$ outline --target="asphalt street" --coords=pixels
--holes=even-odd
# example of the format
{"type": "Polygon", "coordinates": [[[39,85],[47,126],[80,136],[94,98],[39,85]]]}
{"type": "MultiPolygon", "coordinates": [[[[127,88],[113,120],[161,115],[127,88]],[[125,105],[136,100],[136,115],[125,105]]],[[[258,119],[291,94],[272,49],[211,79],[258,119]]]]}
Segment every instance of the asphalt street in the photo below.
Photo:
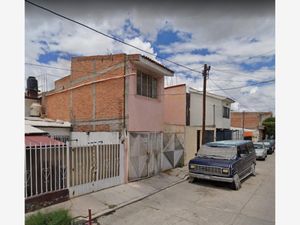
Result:
{"type": "Polygon", "coordinates": [[[176,185],[140,201],[120,209],[109,215],[98,218],[98,222],[102,225],[151,225],[155,224],[170,225],[180,224],[185,225],[199,224],[204,225],[275,225],[275,152],[267,157],[266,161],[257,161],[256,171],[258,175],[249,177],[242,182],[242,187],[239,191],[232,190],[228,184],[205,181],[197,181],[193,183],[185,182],[176,185]]]}

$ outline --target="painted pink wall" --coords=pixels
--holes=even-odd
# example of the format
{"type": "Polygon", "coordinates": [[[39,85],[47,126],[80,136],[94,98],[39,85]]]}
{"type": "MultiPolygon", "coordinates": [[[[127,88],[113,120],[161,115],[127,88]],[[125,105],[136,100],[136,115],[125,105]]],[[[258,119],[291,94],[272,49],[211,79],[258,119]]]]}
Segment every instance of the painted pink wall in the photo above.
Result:
{"type": "Polygon", "coordinates": [[[146,97],[142,96],[136,94],[136,75],[129,77],[129,85],[128,108],[129,120],[128,127],[128,131],[163,131],[163,96],[162,96],[164,84],[164,77],[157,77],[158,81],[158,86],[157,90],[158,98],[156,99],[146,97]]]}
{"type": "Polygon", "coordinates": [[[164,123],[166,124],[181,125],[185,125],[186,123],[186,86],[184,85],[175,85],[177,86],[166,88],[164,90],[164,123]]]}

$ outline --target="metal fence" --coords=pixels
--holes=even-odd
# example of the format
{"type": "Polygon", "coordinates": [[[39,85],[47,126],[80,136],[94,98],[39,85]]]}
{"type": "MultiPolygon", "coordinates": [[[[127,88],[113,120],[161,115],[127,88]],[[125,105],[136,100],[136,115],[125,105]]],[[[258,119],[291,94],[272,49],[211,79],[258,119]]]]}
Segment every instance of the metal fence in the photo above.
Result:
{"type": "Polygon", "coordinates": [[[124,152],[123,145],[119,144],[94,144],[79,146],[69,146],[68,141],[65,145],[64,143],[57,145],[50,144],[48,145],[29,145],[25,147],[25,197],[26,199],[66,189],[69,189],[70,197],[72,197],[120,184],[124,183],[124,152]]]}
{"type": "Polygon", "coordinates": [[[72,146],[69,153],[70,165],[69,169],[70,175],[70,186],[69,188],[71,197],[99,190],[108,187],[116,185],[123,183],[123,158],[123,151],[120,144],[89,144],[91,145],[76,146],[72,146]]]}
{"type": "Polygon", "coordinates": [[[64,143],[60,145],[30,145],[25,147],[25,198],[33,197],[47,193],[65,189],[67,188],[67,147],[64,143]]]}

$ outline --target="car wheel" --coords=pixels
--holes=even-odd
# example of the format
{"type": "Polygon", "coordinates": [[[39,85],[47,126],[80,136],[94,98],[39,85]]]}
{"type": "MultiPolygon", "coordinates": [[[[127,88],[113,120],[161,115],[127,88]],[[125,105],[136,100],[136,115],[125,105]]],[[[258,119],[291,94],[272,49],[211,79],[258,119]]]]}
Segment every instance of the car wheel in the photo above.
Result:
{"type": "Polygon", "coordinates": [[[232,189],[237,190],[239,190],[241,187],[241,182],[239,177],[236,173],[233,178],[232,189]]]}
{"type": "Polygon", "coordinates": [[[251,166],[251,174],[254,176],[256,176],[255,166],[254,162],[251,166]]]}
{"type": "Polygon", "coordinates": [[[189,177],[189,183],[193,183],[195,179],[194,177],[189,177]]]}

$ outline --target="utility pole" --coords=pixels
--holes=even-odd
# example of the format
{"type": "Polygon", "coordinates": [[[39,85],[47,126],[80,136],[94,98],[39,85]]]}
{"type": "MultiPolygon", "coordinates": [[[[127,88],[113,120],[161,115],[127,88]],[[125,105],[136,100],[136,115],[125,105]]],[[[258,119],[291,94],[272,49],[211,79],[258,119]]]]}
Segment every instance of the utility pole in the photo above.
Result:
{"type": "Polygon", "coordinates": [[[204,64],[204,68],[202,72],[203,78],[203,107],[202,107],[203,109],[202,120],[203,118],[202,123],[202,145],[206,144],[205,143],[205,129],[206,113],[206,81],[208,77],[210,68],[211,67],[206,65],[208,64],[204,64]]]}
{"type": "Polygon", "coordinates": [[[243,130],[243,140],[244,138],[244,134],[245,124],[244,126],[245,122],[244,124],[245,116],[245,111],[244,110],[242,116],[243,120],[243,125],[242,123],[243,130]]]}

